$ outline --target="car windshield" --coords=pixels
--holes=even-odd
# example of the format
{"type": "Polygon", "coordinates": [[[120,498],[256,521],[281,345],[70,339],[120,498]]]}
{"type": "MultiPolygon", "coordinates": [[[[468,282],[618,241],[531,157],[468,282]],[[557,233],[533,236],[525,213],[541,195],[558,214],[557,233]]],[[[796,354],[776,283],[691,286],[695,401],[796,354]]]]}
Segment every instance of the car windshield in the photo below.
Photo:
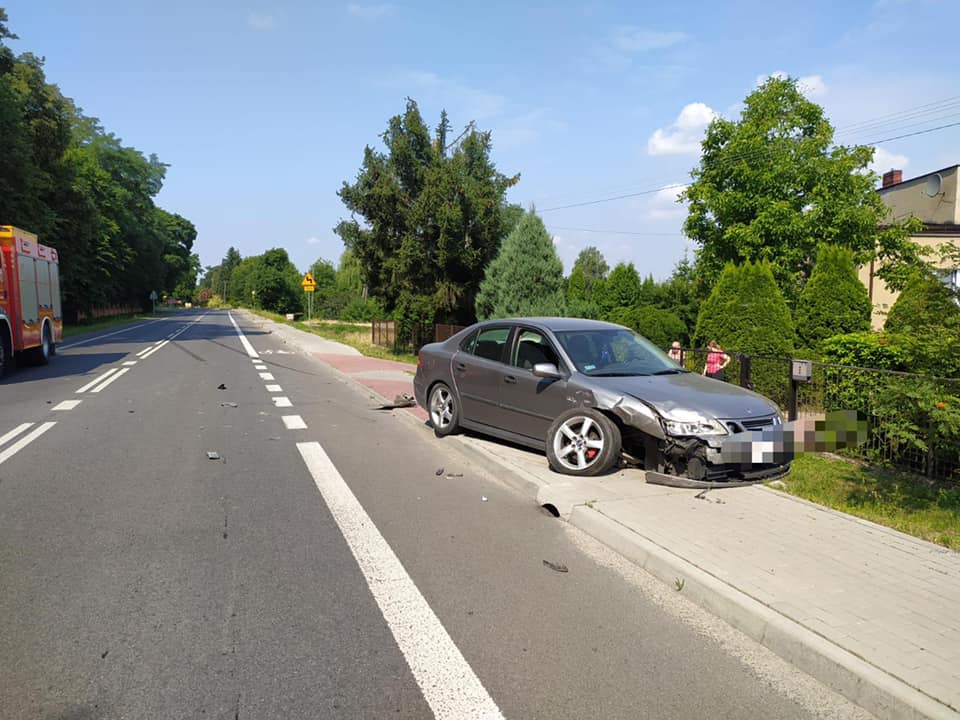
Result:
{"type": "Polygon", "coordinates": [[[604,377],[671,374],[685,372],[654,344],[645,338],[625,328],[556,332],[556,337],[580,373],[595,377],[604,377]]]}

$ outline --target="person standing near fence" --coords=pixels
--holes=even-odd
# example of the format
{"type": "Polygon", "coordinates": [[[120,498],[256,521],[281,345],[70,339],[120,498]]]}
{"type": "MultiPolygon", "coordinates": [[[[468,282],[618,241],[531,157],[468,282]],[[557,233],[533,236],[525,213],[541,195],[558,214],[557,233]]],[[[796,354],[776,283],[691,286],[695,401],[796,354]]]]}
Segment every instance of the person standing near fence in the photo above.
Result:
{"type": "Polygon", "coordinates": [[[668,356],[675,362],[682,367],[684,363],[684,353],[679,341],[673,341],[671,346],[668,352],[668,356]]]}
{"type": "Polygon", "coordinates": [[[713,379],[721,380],[725,380],[725,369],[731,359],[713,339],[708,344],[708,350],[707,357],[703,372],[704,375],[713,379]]]}

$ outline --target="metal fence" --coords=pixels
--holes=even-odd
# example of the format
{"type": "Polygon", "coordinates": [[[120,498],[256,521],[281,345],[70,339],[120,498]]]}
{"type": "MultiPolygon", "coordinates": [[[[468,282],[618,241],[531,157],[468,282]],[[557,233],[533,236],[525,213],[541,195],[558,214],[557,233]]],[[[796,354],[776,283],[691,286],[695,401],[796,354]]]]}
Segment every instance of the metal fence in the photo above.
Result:
{"type": "MultiPolygon", "coordinates": [[[[960,482],[960,378],[939,378],[915,374],[818,362],[811,362],[812,373],[809,382],[794,382],[791,377],[792,358],[725,350],[731,359],[726,369],[726,381],[754,390],[770,398],[792,417],[817,416],[833,410],[855,410],[868,422],[867,443],[845,452],[941,481],[960,482]]],[[[683,367],[694,372],[703,372],[708,349],[683,349],[683,367]]]]}
{"type": "Polygon", "coordinates": [[[371,325],[371,343],[378,346],[391,348],[399,352],[403,351],[418,352],[421,347],[429,342],[442,342],[466,327],[464,326],[449,324],[436,324],[412,328],[408,338],[404,338],[398,329],[397,322],[393,320],[374,320],[371,325]]]}

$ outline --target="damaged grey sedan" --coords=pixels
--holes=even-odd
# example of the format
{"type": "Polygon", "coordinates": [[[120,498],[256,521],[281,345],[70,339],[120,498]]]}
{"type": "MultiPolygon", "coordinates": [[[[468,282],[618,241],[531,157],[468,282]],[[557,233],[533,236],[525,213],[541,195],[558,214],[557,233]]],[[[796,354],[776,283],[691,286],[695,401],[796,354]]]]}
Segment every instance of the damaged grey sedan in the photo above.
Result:
{"type": "Polygon", "coordinates": [[[764,436],[783,425],[777,405],[757,393],[682,369],[649,340],[621,325],[591,320],[570,318],[518,318],[477,323],[442,342],[422,347],[414,383],[417,404],[427,409],[435,434],[441,437],[465,429],[545,451],[552,469],[569,475],[592,476],[604,473],[623,463],[660,473],[711,482],[760,480],[780,476],[789,471],[789,460],[751,462],[724,452],[724,444],[735,438],[741,447],[745,432],[764,436]]]}

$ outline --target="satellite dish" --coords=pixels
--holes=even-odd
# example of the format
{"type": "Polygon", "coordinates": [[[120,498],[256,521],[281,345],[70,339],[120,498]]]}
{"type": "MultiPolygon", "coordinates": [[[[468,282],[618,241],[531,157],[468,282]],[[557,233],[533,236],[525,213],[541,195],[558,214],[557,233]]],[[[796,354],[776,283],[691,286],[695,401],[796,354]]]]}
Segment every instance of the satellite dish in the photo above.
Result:
{"type": "Polygon", "coordinates": [[[934,197],[941,193],[942,179],[941,174],[933,174],[928,179],[924,188],[924,193],[929,197],[934,197]]]}

